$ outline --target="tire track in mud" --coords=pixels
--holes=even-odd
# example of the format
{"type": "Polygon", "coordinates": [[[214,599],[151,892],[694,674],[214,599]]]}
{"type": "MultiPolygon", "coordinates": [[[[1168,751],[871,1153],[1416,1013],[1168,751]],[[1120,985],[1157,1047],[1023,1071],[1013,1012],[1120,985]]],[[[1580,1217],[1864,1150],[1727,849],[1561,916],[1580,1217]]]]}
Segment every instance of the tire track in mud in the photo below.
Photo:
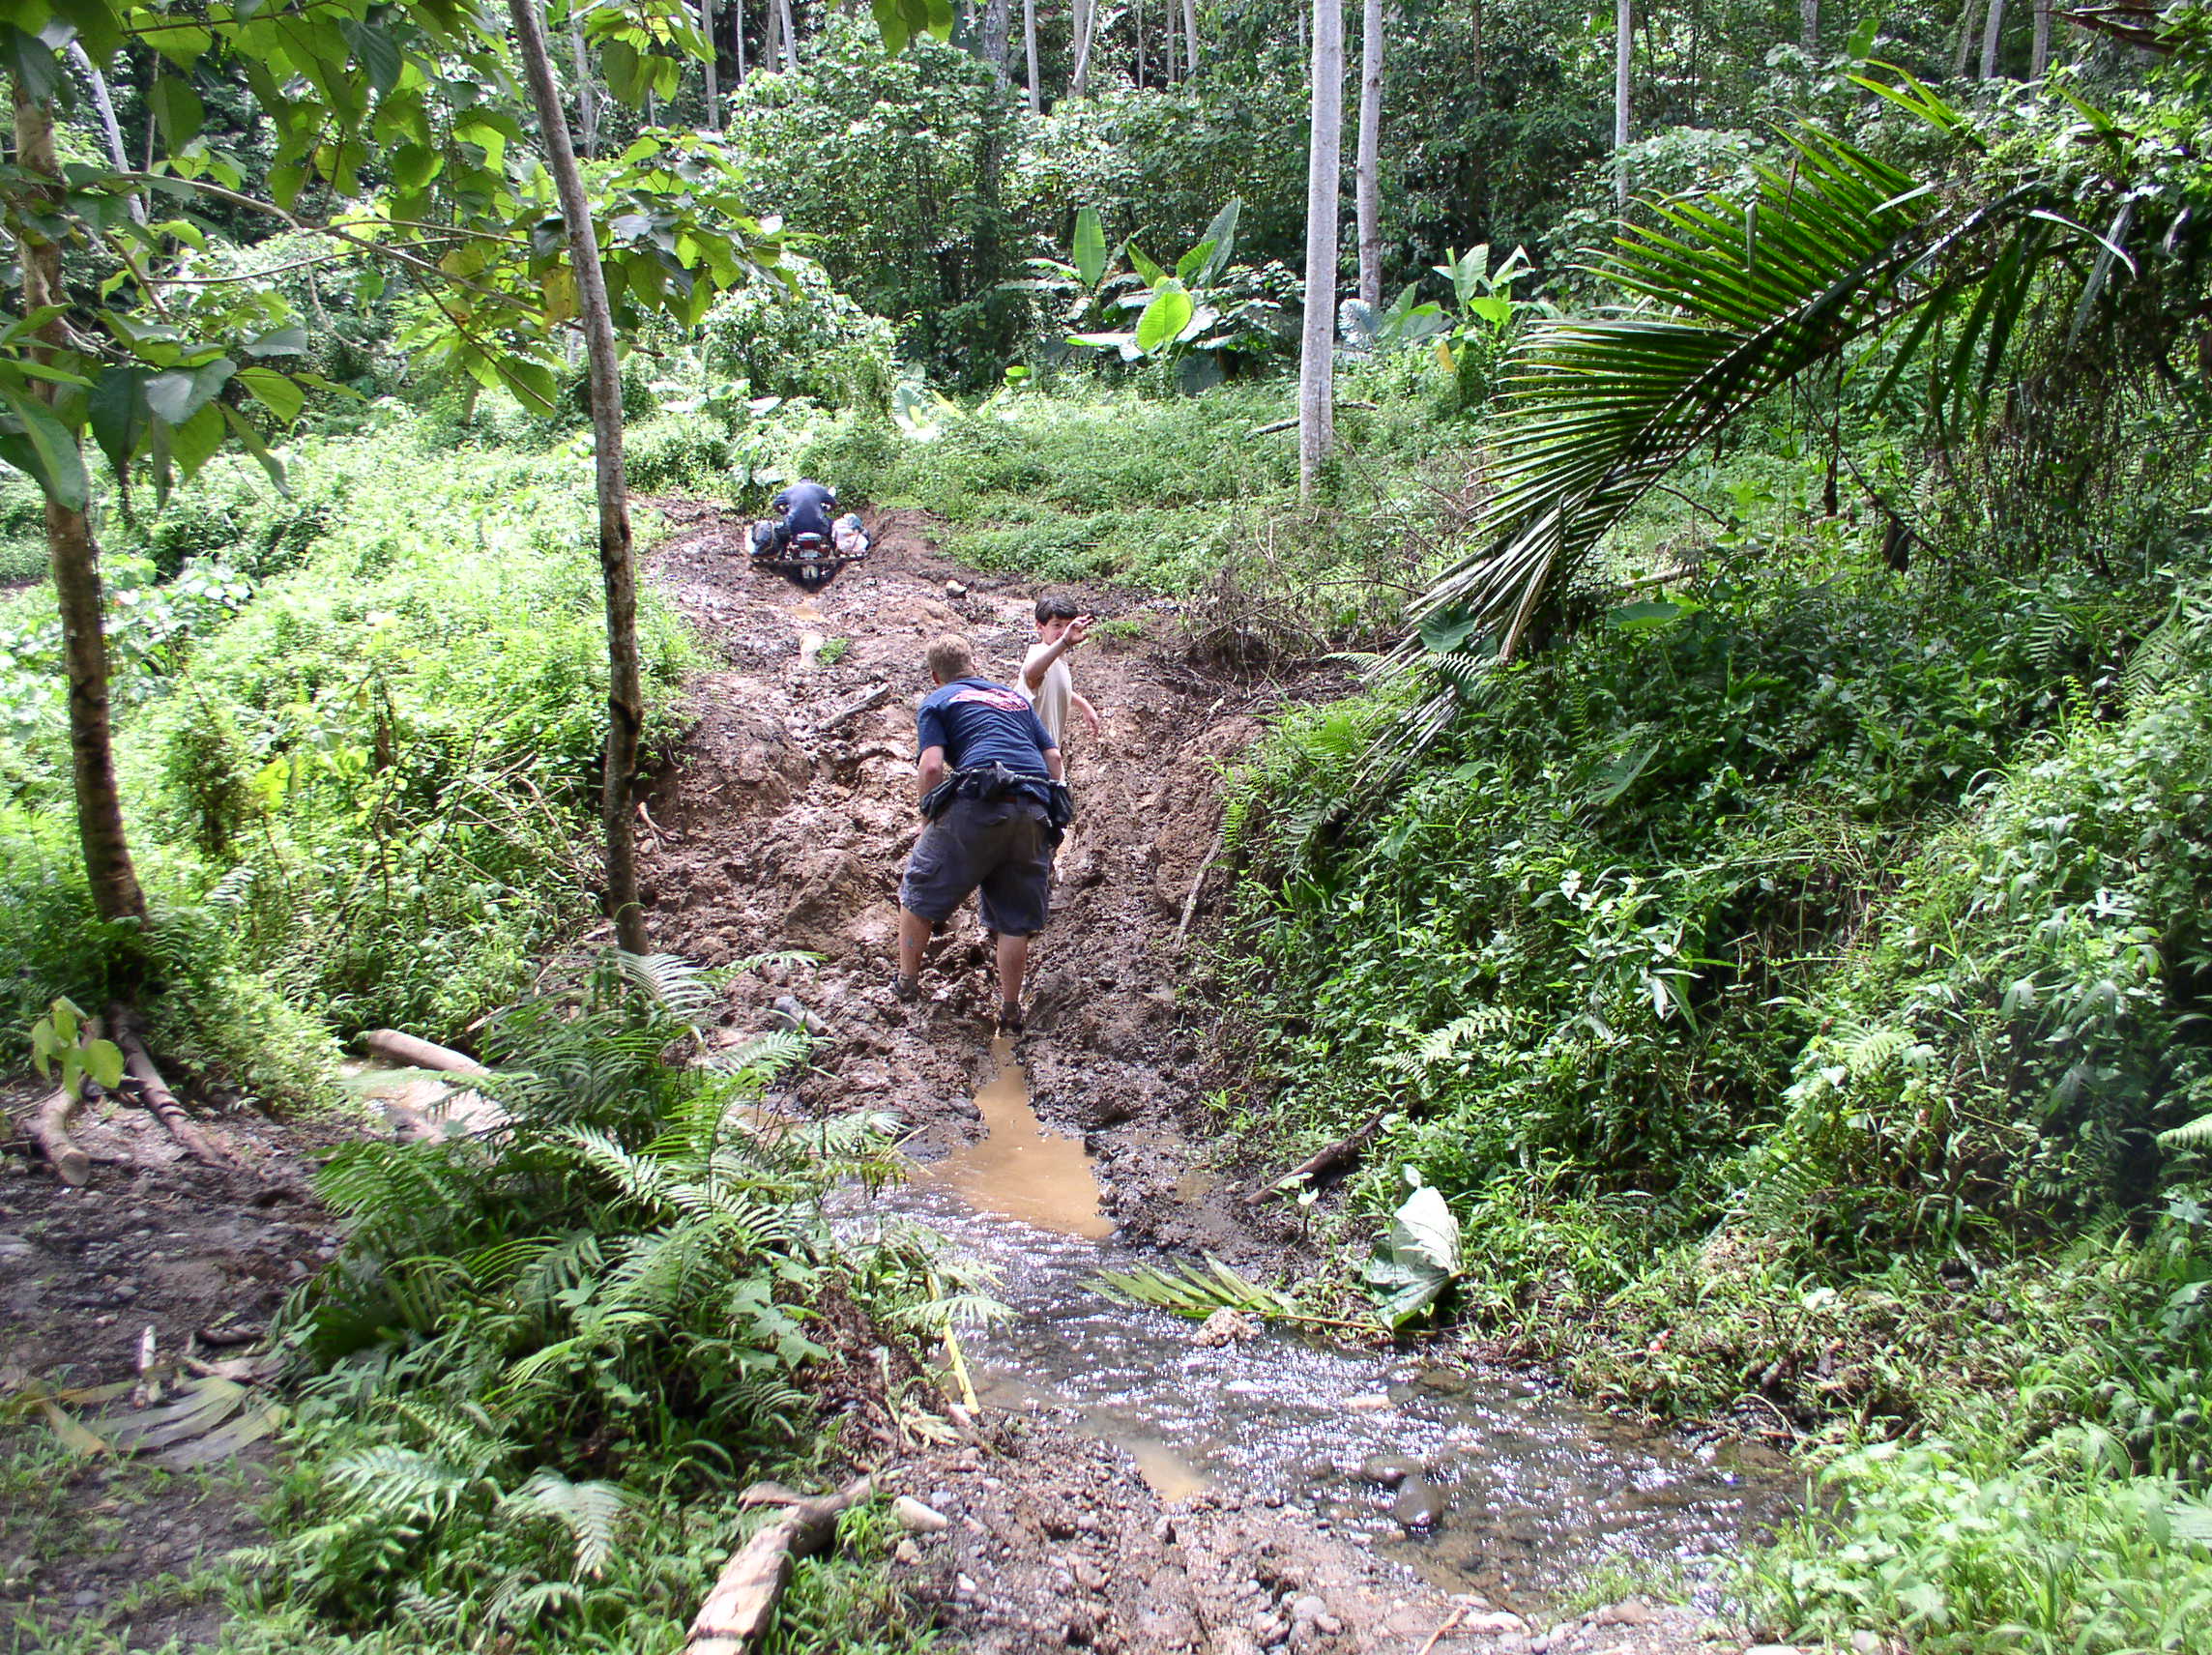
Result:
{"type": "MultiPolygon", "coordinates": [[[[785,949],[818,954],[816,963],[742,973],[732,985],[721,1040],[742,1042],[798,1006],[820,1022],[812,1069],[783,1101],[807,1112],[889,1109],[909,1125],[908,1152],[926,1162],[982,1135],[975,1094],[992,1077],[990,961],[971,904],[931,949],[919,1005],[899,1005],[888,993],[898,877],[916,836],[913,705],[929,684],[922,651],[937,632],[963,631],[988,676],[1009,681],[1029,645],[1035,586],[963,567],[937,553],[921,512],[869,514],[875,552],[814,594],[748,564],[742,516],[708,502],[661,501],[675,532],[648,556],[649,572],[705,637],[715,661],[688,686],[695,723],[677,761],[647,789],[639,865],[656,944],[714,966],[785,949]],[[887,697],[831,725],[882,685],[887,697]]],[[[964,1647],[1005,1655],[1071,1646],[1127,1653],[1295,1651],[1660,1654],[1699,1646],[1697,1615],[1670,1609],[1577,1622],[1550,1634],[1477,1600],[1454,1600],[1266,1495],[1217,1490],[1164,1502],[1125,1452],[1045,1413],[989,1415],[953,1445],[902,1459],[898,1484],[952,1520],[942,1535],[901,1547],[902,1577],[964,1647]]],[[[1208,1169],[1203,1096],[1219,1082],[1178,1004],[1177,923],[1219,827],[1218,775],[1295,688],[1210,680],[1175,656],[1173,617],[1095,586],[1081,590],[1094,615],[1135,623],[1079,652],[1075,681],[1107,720],[1100,739],[1070,731],[1069,774],[1081,814],[1059,857],[1052,923],[1032,953],[1029,1032],[1019,1044],[1037,1116],[1090,1149],[1103,1208],[1129,1240],[1272,1264],[1295,1244],[1295,1226],[1243,1207],[1237,1174],[1208,1169]]]]}

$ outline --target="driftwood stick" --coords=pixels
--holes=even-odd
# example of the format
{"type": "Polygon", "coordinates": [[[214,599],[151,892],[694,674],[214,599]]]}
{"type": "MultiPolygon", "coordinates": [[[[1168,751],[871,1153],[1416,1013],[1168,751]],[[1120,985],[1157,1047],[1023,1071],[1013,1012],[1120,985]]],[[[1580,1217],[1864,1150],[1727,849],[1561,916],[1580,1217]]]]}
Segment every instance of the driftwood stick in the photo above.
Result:
{"type": "Polygon", "coordinates": [[[1200,895],[1206,877],[1221,855],[1226,839],[1226,817],[1205,857],[1201,860],[1182,908],[1175,941],[1175,949],[1180,952],[1195,915],[1200,895]]]}
{"type": "Polygon", "coordinates": [[[70,1137],[69,1127],[81,1099],[81,1088],[57,1089],[22,1120],[24,1129],[64,1183],[78,1188],[90,1181],[91,1156],[70,1137]]]}
{"type": "Polygon", "coordinates": [[[759,1531],[730,1558],[687,1632],[686,1655],[750,1655],[771,1625],[777,1603],[790,1579],[797,1559],[823,1550],[833,1536],[837,1519],[849,1506],[865,1501],[872,1495],[872,1480],[861,1476],[835,1493],[792,1505],[782,1517],[759,1531]]]}
{"type": "Polygon", "coordinates": [[[882,705],[891,698],[891,686],[887,682],[877,684],[863,694],[830,713],[817,727],[817,734],[826,734],[836,729],[858,715],[882,705]]]}
{"type": "Polygon", "coordinates": [[[1245,1196],[1245,1205],[1257,1206],[1270,1195],[1286,1190],[1308,1178],[1319,1178],[1356,1162],[1389,1112],[1386,1108],[1377,1112],[1351,1134],[1326,1147],[1271,1183],[1245,1196]]]}
{"type": "Polygon", "coordinates": [[[477,1060],[457,1051],[392,1030],[373,1030],[363,1036],[364,1044],[370,1055],[400,1067],[424,1068],[457,1073],[481,1074],[488,1072],[477,1060]]]}
{"type": "Polygon", "coordinates": [[[136,1087],[142,1106],[155,1115],[183,1149],[200,1163],[218,1168],[230,1166],[230,1160],[211,1144],[184,1109],[157,1068],[139,1035],[133,1018],[120,1006],[110,1012],[114,1037],[125,1056],[127,1076],[136,1087]]]}

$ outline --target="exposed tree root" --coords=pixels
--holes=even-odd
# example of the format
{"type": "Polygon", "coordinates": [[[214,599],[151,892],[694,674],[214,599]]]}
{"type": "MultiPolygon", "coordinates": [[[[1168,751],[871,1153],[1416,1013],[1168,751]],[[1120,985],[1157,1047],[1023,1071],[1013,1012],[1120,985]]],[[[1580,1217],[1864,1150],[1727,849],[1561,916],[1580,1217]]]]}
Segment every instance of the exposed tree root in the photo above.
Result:
{"type": "Polygon", "coordinates": [[[870,1497],[872,1480],[861,1476],[834,1494],[799,1501],[779,1520],[759,1531],[730,1558],[691,1625],[686,1643],[687,1655],[750,1655],[770,1627],[777,1603],[790,1579],[797,1559],[823,1550],[833,1536],[837,1520],[844,1510],[870,1497]]]}
{"type": "Polygon", "coordinates": [[[89,1181],[91,1157],[70,1137],[69,1126],[82,1097],[79,1087],[56,1089],[23,1119],[24,1129],[64,1183],[79,1188],[89,1181]]]}
{"type": "Polygon", "coordinates": [[[135,1016],[129,1008],[118,1005],[110,1007],[109,1020],[113,1027],[113,1037],[124,1053],[128,1079],[135,1088],[142,1106],[157,1117],[180,1147],[192,1158],[210,1167],[228,1168],[232,1161],[209,1141],[180,1103],[155,1064],[138,1032],[135,1016]]]}

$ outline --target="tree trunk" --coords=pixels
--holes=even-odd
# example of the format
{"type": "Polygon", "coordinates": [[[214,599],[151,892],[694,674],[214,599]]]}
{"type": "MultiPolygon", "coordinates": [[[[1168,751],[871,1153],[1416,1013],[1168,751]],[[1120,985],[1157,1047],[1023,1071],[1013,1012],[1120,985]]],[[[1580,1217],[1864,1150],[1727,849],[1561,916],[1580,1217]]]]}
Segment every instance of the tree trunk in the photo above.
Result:
{"type": "MultiPolygon", "coordinates": [[[[72,41],[68,54],[88,84],[101,124],[112,166],[118,173],[131,170],[105,75],[77,42],[72,41]]],[[[128,198],[129,210],[134,221],[142,226],[148,222],[143,195],[134,190],[128,198]]]]}
{"type": "Polygon", "coordinates": [[[718,74],[718,49],[715,44],[714,14],[714,0],[699,0],[701,23],[707,46],[704,71],[708,122],[710,130],[718,131],[720,128],[718,74]]]}
{"type": "Polygon", "coordinates": [[[1817,58],[1819,51],[1819,0],[1799,0],[1801,48],[1809,56],[1817,58]]]}
{"type": "Polygon", "coordinates": [[[780,35],[776,0],[764,0],[764,40],[761,64],[764,71],[777,73],[777,60],[779,52],[780,35]]]}
{"type": "Polygon", "coordinates": [[[1382,0],[1364,0],[1362,69],[1358,110],[1359,122],[1355,165],[1355,210],[1359,297],[1371,307],[1380,308],[1382,303],[1381,236],[1379,218],[1379,145],[1382,92],[1384,40],[1382,0]]]}
{"type": "Polygon", "coordinates": [[[1038,69],[1038,51],[1035,22],[1035,0],[1023,0],[1024,14],[1024,37],[1027,76],[1027,101],[1030,111],[1033,114],[1041,113],[1041,95],[1038,69]]]}
{"type": "Polygon", "coordinates": [[[2004,0],[1989,0],[1980,65],[1980,78],[1986,81],[1995,76],[2003,19],[2004,0]]]}
{"type": "MultiPolygon", "coordinates": [[[[92,903],[101,919],[144,918],[147,910],[129,849],[112,754],[108,661],[103,625],[103,595],[98,550],[87,514],[48,500],[44,505],[46,538],[62,625],[70,740],[79,839],[92,903]]],[[[27,224],[18,230],[23,311],[68,303],[61,284],[61,247],[27,224]]],[[[44,103],[27,96],[19,75],[14,81],[17,165],[25,172],[59,180],[50,112],[44,103]]],[[[37,337],[47,347],[63,347],[67,341],[58,315],[38,331],[37,337]]],[[[50,403],[60,388],[41,381],[40,394],[50,403]]]]}
{"type": "Polygon", "coordinates": [[[1095,23],[1095,0],[1074,0],[1072,56],[1070,98],[1080,99],[1087,96],[1090,66],[1095,23]]]}
{"type": "Polygon", "coordinates": [[[607,903],[622,947],[636,954],[651,951],[638,896],[632,832],[632,798],[643,709],[636,624],[636,589],[623,449],[622,390],[616,341],[589,203],[558,95],[536,0],[509,0],[509,13],[568,231],[579,314],[586,339],[598,512],[598,547],[605,593],[609,647],[608,729],[604,758],[602,824],[606,843],[607,903]]]}
{"type": "Polygon", "coordinates": [[[1186,54],[1186,75],[1195,76],[1198,68],[1199,52],[1199,33],[1195,0],[1183,0],[1182,8],[1186,54]]]}
{"type": "Polygon", "coordinates": [[[591,79],[589,58],[583,30],[580,23],[571,27],[571,44],[576,76],[576,96],[578,110],[578,128],[586,157],[596,156],[598,109],[591,79]]]}
{"type": "Polygon", "coordinates": [[[785,59],[788,72],[796,76],[800,72],[800,64],[796,44],[796,31],[789,0],[774,0],[780,22],[785,59]]]}
{"type": "Polygon", "coordinates": [[[1311,107],[1304,306],[1299,381],[1300,499],[1310,498],[1321,465],[1333,450],[1333,365],[1338,243],[1343,59],[1341,0],[1314,0],[1311,67],[1311,107]]]}
{"type": "Polygon", "coordinates": [[[735,25],[733,30],[735,54],[734,63],[735,84],[742,87],[747,77],[747,59],[744,0],[731,0],[735,25]]]}
{"type": "Polygon", "coordinates": [[[1630,141],[1634,15],[1633,0],[1616,0],[1615,158],[1616,206],[1625,212],[1630,190],[1630,182],[1624,151],[1630,141]]]}
{"type": "Polygon", "coordinates": [[[1482,97],[1482,84],[1486,73],[1484,41],[1485,8],[1484,0],[1474,0],[1471,10],[1471,73],[1474,93],[1479,106],[1482,97]]]}
{"type": "Polygon", "coordinates": [[[2050,64],[2052,38],[2052,0],[2035,0],[2034,26],[2031,53],[2030,78],[2038,83],[2046,77],[2050,64]]]}
{"type": "Polygon", "coordinates": [[[1010,0],[988,0],[982,20],[981,39],[983,56],[993,67],[998,84],[1004,86],[1007,78],[1006,61],[1010,30],[1010,0]]]}
{"type": "Polygon", "coordinates": [[[1952,71],[1953,79],[1965,76],[1972,60],[1973,47],[1976,40],[1975,22],[1978,9],[1976,0],[1961,0],[1961,16],[1958,36],[1955,44],[1952,71]]]}
{"type": "Polygon", "coordinates": [[[1135,0],[1133,13],[1134,55],[1134,86],[1141,91],[1145,84],[1146,48],[1145,42],[1145,9],[1144,0],[1135,0]]]}

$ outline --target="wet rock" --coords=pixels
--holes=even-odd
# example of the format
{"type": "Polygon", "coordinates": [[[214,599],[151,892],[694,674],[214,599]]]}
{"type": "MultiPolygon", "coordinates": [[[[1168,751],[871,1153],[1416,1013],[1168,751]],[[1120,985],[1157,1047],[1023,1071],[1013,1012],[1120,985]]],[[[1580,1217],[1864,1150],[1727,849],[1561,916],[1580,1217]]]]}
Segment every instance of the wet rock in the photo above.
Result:
{"type": "Polygon", "coordinates": [[[1410,1529],[1424,1529],[1432,1526],[1441,1519],[1447,1508],[1447,1502],[1441,1491],[1429,1484],[1424,1476],[1412,1475],[1404,1479],[1391,1509],[1392,1519],[1410,1529]]]}
{"type": "Polygon", "coordinates": [[[1209,1315],[1191,1337],[1191,1344],[1203,1348],[1216,1348],[1257,1337],[1261,1331],[1260,1323],[1250,1315],[1232,1307],[1224,1306],[1209,1315]]]}
{"type": "Polygon", "coordinates": [[[896,1563],[910,1567],[917,1565],[923,1560],[923,1554],[920,1549],[912,1538],[902,1537],[893,1550],[893,1559],[896,1563]]]}
{"type": "Polygon", "coordinates": [[[1499,1611],[1468,1614],[1462,1617],[1457,1630],[1470,1636],[1501,1637],[1519,1634],[1526,1631],[1527,1623],[1519,1616],[1508,1611],[1499,1611]]]}
{"type": "Polygon", "coordinates": [[[1424,1468],[1419,1461],[1405,1456],[1374,1456],[1361,1461],[1357,1473],[1360,1478],[1389,1488],[1396,1488],[1411,1478],[1419,1476],[1424,1468]]]}
{"type": "Polygon", "coordinates": [[[788,1031],[800,1031],[819,1038],[829,1032],[829,1026],[820,1016],[809,1009],[793,996],[786,994],[776,997],[771,1008],[770,1019],[776,1028],[788,1031]]]}
{"type": "Polygon", "coordinates": [[[1343,1406],[1348,1411],[1377,1411],[1386,1409],[1395,1405],[1389,1396],[1377,1393],[1369,1393],[1351,1396],[1345,1399],[1343,1406]]]}
{"type": "Polygon", "coordinates": [[[1423,1390],[1441,1395],[1456,1395],[1465,1393],[1469,1387],[1469,1377],[1463,1370],[1446,1367],[1431,1367],[1420,1370],[1415,1377],[1414,1383],[1423,1390]]]}
{"type": "Polygon", "coordinates": [[[949,1526],[949,1521],[945,1515],[912,1496],[902,1495],[893,1501],[893,1510],[901,1524],[911,1532],[930,1534],[942,1532],[949,1526]]]}
{"type": "Polygon", "coordinates": [[[957,601],[968,596],[969,589],[964,583],[955,580],[946,580],[945,587],[945,595],[948,600],[957,601]]]}
{"type": "Polygon", "coordinates": [[[1653,1610],[1641,1600],[1631,1599],[1598,1609],[1589,1616],[1590,1624],[1601,1626],[1641,1626],[1648,1624],[1656,1617],[1653,1610]]]}

